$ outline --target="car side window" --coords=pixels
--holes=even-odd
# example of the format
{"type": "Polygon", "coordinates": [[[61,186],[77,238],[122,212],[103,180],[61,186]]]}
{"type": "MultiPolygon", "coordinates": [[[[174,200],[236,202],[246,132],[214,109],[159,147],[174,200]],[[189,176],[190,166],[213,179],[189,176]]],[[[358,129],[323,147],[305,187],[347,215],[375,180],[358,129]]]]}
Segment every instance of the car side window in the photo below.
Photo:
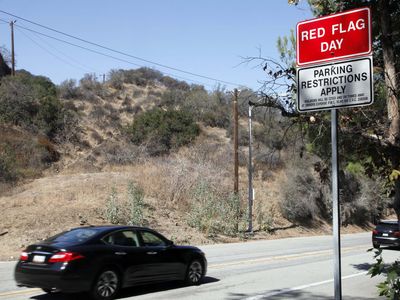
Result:
{"type": "Polygon", "coordinates": [[[156,235],[150,232],[146,231],[141,231],[141,234],[144,246],[166,246],[166,242],[162,239],[156,235]]]}
{"type": "Polygon", "coordinates": [[[139,245],[137,233],[138,232],[130,230],[126,230],[124,231],[118,231],[110,234],[103,238],[103,241],[108,244],[120,246],[123,246],[138,247],[139,245]]]}

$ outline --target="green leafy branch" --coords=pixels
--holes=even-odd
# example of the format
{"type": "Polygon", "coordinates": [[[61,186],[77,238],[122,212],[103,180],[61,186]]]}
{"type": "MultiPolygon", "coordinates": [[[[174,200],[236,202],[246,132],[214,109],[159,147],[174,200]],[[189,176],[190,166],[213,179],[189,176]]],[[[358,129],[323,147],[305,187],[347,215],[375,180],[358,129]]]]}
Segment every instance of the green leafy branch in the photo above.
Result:
{"type": "Polygon", "coordinates": [[[382,249],[370,249],[367,251],[374,251],[374,258],[376,261],[371,267],[367,273],[373,277],[382,275],[387,278],[382,282],[377,285],[378,291],[380,296],[385,296],[391,300],[400,300],[400,263],[397,259],[394,263],[387,265],[385,264],[382,255],[382,249]]]}

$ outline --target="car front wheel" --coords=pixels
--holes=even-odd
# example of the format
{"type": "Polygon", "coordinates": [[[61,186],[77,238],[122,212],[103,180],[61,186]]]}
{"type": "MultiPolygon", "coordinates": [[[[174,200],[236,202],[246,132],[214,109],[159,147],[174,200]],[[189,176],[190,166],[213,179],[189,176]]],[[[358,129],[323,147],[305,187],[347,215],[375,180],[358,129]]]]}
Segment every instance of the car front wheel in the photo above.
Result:
{"type": "Polygon", "coordinates": [[[91,295],[93,299],[98,300],[109,300],[114,299],[119,290],[120,284],[120,279],[118,274],[115,270],[111,269],[105,269],[98,275],[94,283],[91,291],[91,295]]]}
{"type": "Polygon", "coordinates": [[[199,260],[195,260],[191,261],[187,269],[186,275],[186,279],[185,280],[188,285],[195,285],[200,284],[201,281],[204,275],[204,271],[203,266],[199,260]]]}

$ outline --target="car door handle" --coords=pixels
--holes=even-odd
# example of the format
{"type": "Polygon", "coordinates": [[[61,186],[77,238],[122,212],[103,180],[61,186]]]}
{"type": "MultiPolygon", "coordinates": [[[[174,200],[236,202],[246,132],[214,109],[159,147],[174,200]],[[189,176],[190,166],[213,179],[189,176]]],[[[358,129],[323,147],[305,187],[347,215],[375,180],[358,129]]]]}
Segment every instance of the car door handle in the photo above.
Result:
{"type": "Polygon", "coordinates": [[[155,255],[159,252],[147,252],[147,254],[151,255],[155,255]]]}
{"type": "Polygon", "coordinates": [[[116,255],[125,255],[128,253],[124,252],[115,252],[116,255]]]}

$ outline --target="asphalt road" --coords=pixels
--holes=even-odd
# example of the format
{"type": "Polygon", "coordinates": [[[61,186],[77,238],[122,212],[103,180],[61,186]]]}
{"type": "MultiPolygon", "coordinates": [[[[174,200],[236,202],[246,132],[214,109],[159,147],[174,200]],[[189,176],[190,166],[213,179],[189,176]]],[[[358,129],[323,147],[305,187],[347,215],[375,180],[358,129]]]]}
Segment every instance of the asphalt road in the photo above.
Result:
{"type": "MultiPolygon", "coordinates": [[[[209,263],[208,273],[204,283],[200,286],[186,287],[179,283],[170,283],[126,289],[121,292],[120,299],[227,299],[233,300],[240,299],[252,300],[271,299],[315,299],[319,300],[328,299],[333,299],[333,271],[332,236],[318,236],[317,237],[291,238],[287,239],[201,246],[207,256],[209,263]]],[[[370,233],[342,235],[342,281],[343,299],[350,300],[368,300],[385,299],[379,297],[376,291],[376,285],[383,278],[371,278],[365,274],[373,261],[371,252],[366,252],[371,246],[371,237],[370,233]]],[[[0,299],[14,300],[21,299],[56,300],[77,299],[77,296],[67,296],[58,294],[46,295],[38,289],[16,288],[12,273],[15,262],[2,262],[0,266],[0,299]]],[[[384,249],[384,260],[388,263],[398,258],[400,251],[384,249]]]]}

